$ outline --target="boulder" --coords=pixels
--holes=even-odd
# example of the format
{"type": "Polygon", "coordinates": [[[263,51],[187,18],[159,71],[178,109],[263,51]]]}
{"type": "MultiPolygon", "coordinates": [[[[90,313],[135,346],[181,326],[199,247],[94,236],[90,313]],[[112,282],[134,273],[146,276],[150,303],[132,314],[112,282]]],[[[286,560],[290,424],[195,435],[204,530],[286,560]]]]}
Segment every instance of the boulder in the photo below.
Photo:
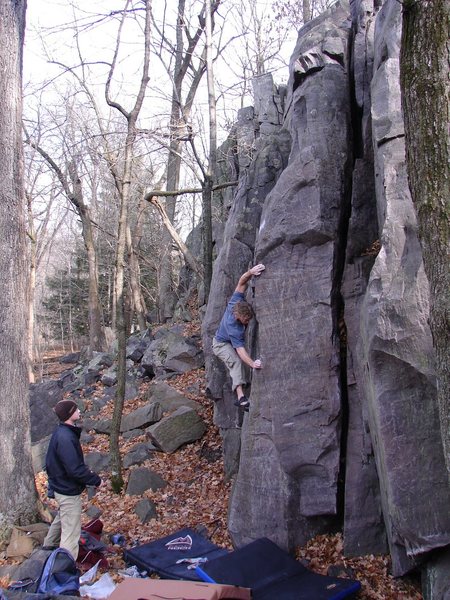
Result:
{"type": "Polygon", "coordinates": [[[292,141],[289,162],[265,200],[261,215],[253,262],[264,262],[267,270],[251,283],[248,296],[256,312],[258,352],[264,367],[252,374],[250,413],[244,419],[239,470],[230,503],[229,528],[234,541],[239,546],[253,539],[266,536],[285,549],[304,543],[315,534],[321,533],[336,519],[339,475],[341,463],[341,385],[339,340],[337,334],[338,297],[336,265],[342,260],[341,240],[343,215],[348,214],[351,188],[352,134],[348,60],[352,34],[348,3],[338,2],[321,16],[308,23],[299,37],[290,64],[285,127],[289,129],[292,141]]]}
{"type": "Polygon", "coordinates": [[[110,455],[96,451],[85,453],[85,462],[92,471],[99,473],[105,471],[109,471],[110,461],[110,455]]]}
{"type": "Polygon", "coordinates": [[[110,434],[112,419],[93,419],[88,417],[83,420],[83,427],[86,432],[93,431],[97,433],[105,434],[109,435],[110,434]]]}
{"type": "Polygon", "coordinates": [[[157,513],[156,504],[148,498],[144,498],[135,506],[135,512],[138,516],[142,524],[144,524],[148,522],[153,519],[157,519],[157,513]]]}
{"type": "Polygon", "coordinates": [[[33,470],[35,474],[39,473],[40,471],[44,470],[45,466],[45,460],[48,447],[50,441],[51,435],[50,435],[36,442],[31,445],[32,460],[33,470]]]}
{"type": "Polygon", "coordinates": [[[141,407],[122,417],[120,431],[123,432],[145,427],[158,421],[162,418],[163,410],[159,402],[152,402],[141,407]]]}
{"type": "Polygon", "coordinates": [[[362,367],[357,376],[363,385],[365,405],[380,485],[381,499],[394,576],[402,575],[423,561],[426,553],[450,544],[450,491],[441,442],[432,338],[429,326],[429,285],[424,271],[415,213],[409,190],[405,161],[405,144],[401,105],[399,53],[401,35],[402,7],[394,0],[386,0],[377,17],[374,42],[374,70],[371,86],[375,184],[380,242],[380,250],[374,261],[361,308],[361,334],[357,345],[362,367]]]}
{"type": "Polygon", "coordinates": [[[126,358],[131,360],[134,363],[138,363],[142,358],[148,346],[152,342],[153,337],[150,330],[148,330],[142,334],[137,334],[132,336],[127,340],[126,351],[126,358]]]}
{"type": "Polygon", "coordinates": [[[97,371],[105,367],[111,367],[114,362],[114,357],[112,354],[104,352],[97,352],[93,351],[93,358],[89,362],[87,366],[87,372],[93,371],[97,371]]]}
{"type": "Polygon", "coordinates": [[[109,387],[114,386],[117,382],[117,367],[113,366],[111,367],[105,371],[101,377],[101,381],[105,386],[109,387]]]}
{"type": "Polygon", "coordinates": [[[201,438],[206,430],[206,425],[196,411],[188,407],[182,406],[169,416],[163,418],[162,420],[146,429],[147,434],[149,435],[153,443],[164,452],[171,453],[184,444],[195,441],[201,438]]]}
{"type": "Polygon", "coordinates": [[[148,460],[157,449],[152,443],[139,443],[134,446],[131,450],[127,452],[123,459],[123,468],[129,468],[132,466],[137,466],[148,460]]]}
{"type": "Polygon", "coordinates": [[[162,374],[167,371],[170,372],[183,373],[200,367],[204,365],[204,360],[203,353],[196,338],[187,338],[173,330],[168,330],[151,342],[141,360],[141,364],[145,369],[150,370],[157,374],[162,374]]]}
{"type": "Polygon", "coordinates": [[[128,495],[139,495],[150,489],[153,491],[166,487],[167,483],[159,474],[149,469],[142,467],[131,470],[130,473],[129,478],[125,493],[128,495]]]}
{"type": "Polygon", "coordinates": [[[199,403],[186,397],[175,389],[175,388],[164,382],[156,381],[150,385],[148,392],[148,399],[154,402],[157,402],[161,405],[163,412],[176,410],[181,406],[187,406],[197,411],[202,407],[199,403]]]}
{"type": "Polygon", "coordinates": [[[32,443],[36,442],[46,437],[51,434],[59,422],[53,410],[57,402],[63,399],[63,390],[59,382],[54,380],[48,380],[40,383],[30,385],[30,394],[29,398],[31,426],[31,439],[32,443]]]}
{"type": "Polygon", "coordinates": [[[73,352],[75,353],[70,353],[66,355],[65,355],[59,359],[59,363],[64,364],[75,364],[79,362],[80,358],[80,352],[73,352]]]}

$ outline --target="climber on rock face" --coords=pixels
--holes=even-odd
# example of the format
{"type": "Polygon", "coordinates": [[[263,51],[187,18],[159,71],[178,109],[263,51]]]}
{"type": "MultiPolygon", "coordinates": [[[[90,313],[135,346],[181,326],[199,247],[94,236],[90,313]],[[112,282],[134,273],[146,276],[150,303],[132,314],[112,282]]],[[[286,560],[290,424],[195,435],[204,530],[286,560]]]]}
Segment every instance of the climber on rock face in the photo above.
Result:
{"type": "Polygon", "coordinates": [[[224,362],[231,375],[233,391],[236,391],[237,399],[234,404],[248,411],[249,405],[249,400],[244,394],[243,387],[247,382],[244,365],[243,363],[254,369],[261,369],[262,365],[260,359],[252,360],[245,348],[245,331],[246,327],[254,315],[252,307],[244,299],[244,294],[252,276],[260,276],[265,267],[262,263],[254,266],[248,271],[242,274],[227,307],[213,339],[212,348],[214,354],[224,362]]]}

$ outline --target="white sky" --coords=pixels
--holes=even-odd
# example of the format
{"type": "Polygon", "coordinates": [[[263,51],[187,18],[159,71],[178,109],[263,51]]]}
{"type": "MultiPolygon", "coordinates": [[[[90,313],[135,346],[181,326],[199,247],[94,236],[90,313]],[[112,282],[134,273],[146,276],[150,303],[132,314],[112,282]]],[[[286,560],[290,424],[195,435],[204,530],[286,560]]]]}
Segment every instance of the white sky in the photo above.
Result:
{"type": "MultiPolygon", "coordinates": [[[[74,22],[74,15],[70,0],[29,0],[27,11],[27,28],[24,53],[25,112],[33,106],[50,107],[54,96],[53,87],[41,84],[52,80],[64,86],[68,80],[61,77],[61,68],[49,63],[48,58],[73,66],[80,63],[73,33],[69,28],[62,32],[62,25],[68,25],[74,22]],[[44,56],[38,32],[41,28],[48,56],[44,56]]],[[[126,50],[120,62],[121,69],[114,88],[120,103],[126,105],[128,94],[129,109],[134,102],[140,76],[143,45],[137,31],[132,31],[133,22],[124,38],[126,50]]],[[[168,123],[168,101],[171,91],[171,85],[158,60],[151,57],[151,76],[146,103],[142,112],[140,122],[141,127],[150,127],[168,123]]],[[[89,28],[80,35],[79,44],[83,58],[93,62],[111,60],[117,34],[117,20],[89,28]]],[[[91,22],[96,15],[123,9],[125,0],[75,0],[81,8],[77,12],[78,23],[91,22]]],[[[228,99],[227,103],[218,103],[218,124],[223,126],[218,133],[220,144],[228,134],[223,124],[236,121],[238,106],[237,100],[228,99]]],[[[107,67],[103,65],[92,66],[91,89],[96,89],[107,112],[103,97],[107,67]]],[[[198,94],[197,107],[197,117],[207,117],[206,80],[206,74],[203,79],[203,91],[198,94]]],[[[216,65],[215,76],[224,86],[231,76],[227,66],[237,69],[237,63],[228,65],[223,62],[216,65]]],[[[296,32],[292,32],[292,38],[284,46],[284,59],[287,63],[296,41],[296,32]]],[[[287,68],[274,76],[275,83],[287,83],[287,68]]],[[[257,0],[256,7],[266,10],[272,0],[257,0]]],[[[164,5],[163,0],[153,0],[154,16],[164,5]]],[[[222,16],[226,15],[230,3],[237,0],[223,0],[222,16]]],[[[231,29],[223,33],[230,38],[233,34],[230,19],[225,19],[226,27],[231,29]]],[[[168,0],[169,9],[175,9],[179,0],[168,0]]],[[[219,81],[216,86],[216,95],[220,92],[219,81]]],[[[245,105],[252,104],[249,98],[245,105]]]]}
{"type": "MultiPolygon", "coordinates": [[[[24,66],[24,81],[26,85],[30,81],[35,84],[60,73],[60,68],[49,64],[42,51],[42,44],[37,36],[36,30],[40,28],[44,29],[44,41],[51,59],[60,61],[70,65],[76,64],[78,59],[75,53],[75,41],[69,29],[66,33],[61,32],[61,25],[73,23],[73,10],[68,0],[29,0],[27,11],[27,31],[25,41],[24,66]]],[[[91,28],[82,34],[80,40],[83,56],[87,56],[89,51],[90,60],[109,60],[112,55],[117,27],[116,23],[103,24],[91,28]]],[[[122,9],[125,0],[78,0],[77,4],[82,8],[77,11],[77,17],[91,22],[96,14],[122,9]]],[[[140,60],[133,62],[129,60],[134,55],[139,58],[142,53],[142,44],[134,44],[134,33],[131,33],[126,40],[128,57],[123,78],[129,80],[133,78],[134,72],[139,76],[140,60]]],[[[162,77],[161,66],[155,58],[151,61],[151,79],[148,92],[152,97],[152,90],[157,89],[162,77]]],[[[219,82],[226,86],[227,78],[232,77],[227,71],[227,65],[217,63],[215,76],[217,81],[216,95],[220,90],[219,82]]],[[[296,32],[292,32],[292,36],[283,46],[281,54],[286,64],[295,45],[296,32]]],[[[271,0],[253,0],[252,4],[263,14],[270,12],[271,0]]],[[[274,74],[275,83],[287,83],[287,67],[274,74]]],[[[164,4],[163,0],[153,0],[154,17],[164,4]]],[[[225,16],[232,0],[222,0],[221,14],[225,16]]],[[[230,20],[226,18],[225,23],[231,30],[226,34],[229,38],[234,34],[230,20]]],[[[168,0],[169,9],[174,9],[178,4],[177,0],[168,0]]],[[[153,108],[158,104],[159,91],[152,99],[153,108]]],[[[164,78],[164,83],[160,84],[166,94],[168,81],[164,78]]],[[[218,105],[218,112],[225,110],[218,105]]],[[[99,86],[103,87],[104,82],[99,82],[99,86]]],[[[231,69],[238,66],[230,64],[231,69]]]]}

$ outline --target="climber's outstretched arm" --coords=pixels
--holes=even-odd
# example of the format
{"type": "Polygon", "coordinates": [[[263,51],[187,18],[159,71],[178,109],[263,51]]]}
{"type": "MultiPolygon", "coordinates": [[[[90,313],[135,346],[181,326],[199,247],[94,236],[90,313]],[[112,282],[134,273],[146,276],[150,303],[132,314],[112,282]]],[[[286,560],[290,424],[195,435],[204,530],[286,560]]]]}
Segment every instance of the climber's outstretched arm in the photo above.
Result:
{"type": "Polygon", "coordinates": [[[264,269],[266,269],[264,265],[260,263],[254,266],[248,271],[241,275],[237,285],[235,291],[236,292],[244,293],[246,290],[249,282],[252,276],[259,276],[264,269]]]}

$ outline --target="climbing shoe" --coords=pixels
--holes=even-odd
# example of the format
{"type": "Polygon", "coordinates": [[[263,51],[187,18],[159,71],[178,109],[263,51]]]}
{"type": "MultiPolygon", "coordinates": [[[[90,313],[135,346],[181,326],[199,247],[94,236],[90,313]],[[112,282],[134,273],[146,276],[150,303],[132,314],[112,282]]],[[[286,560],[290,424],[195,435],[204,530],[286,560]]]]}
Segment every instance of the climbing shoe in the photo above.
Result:
{"type": "Polygon", "coordinates": [[[249,407],[250,403],[247,397],[246,396],[242,396],[242,397],[235,401],[234,404],[240,408],[242,408],[247,411],[249,410],[249,407]]]}

